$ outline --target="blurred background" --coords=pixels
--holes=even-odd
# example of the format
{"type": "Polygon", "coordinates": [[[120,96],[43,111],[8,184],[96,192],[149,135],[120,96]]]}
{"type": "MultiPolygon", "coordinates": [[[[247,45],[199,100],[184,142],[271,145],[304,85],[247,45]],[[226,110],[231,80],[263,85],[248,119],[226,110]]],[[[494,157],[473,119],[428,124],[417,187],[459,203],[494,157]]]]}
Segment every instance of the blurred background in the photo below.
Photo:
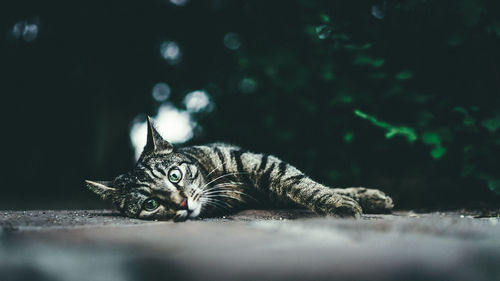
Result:
{"type": "Polygon", "coordinates": [[[437,209],[496,206],[500,203],[500,2],[483,0],[438,1],[415,0],[381,1],[283,1],[216,0],[91,1],[1,1],[0,3],[0,53],[2,108],[2,156],[0,209],[21,209],[100,208],[108,206],[84,188],[83,179],[108,180],[132,168],[137,154],[145,143],[145,115],[155,116],[165,137],[180,146],[218,141],[233,143],[257,152],[271,153],[291,163],[318,181],[333,187],[352,186],[378,187],[393,196],[397,208],[437,209]]]}

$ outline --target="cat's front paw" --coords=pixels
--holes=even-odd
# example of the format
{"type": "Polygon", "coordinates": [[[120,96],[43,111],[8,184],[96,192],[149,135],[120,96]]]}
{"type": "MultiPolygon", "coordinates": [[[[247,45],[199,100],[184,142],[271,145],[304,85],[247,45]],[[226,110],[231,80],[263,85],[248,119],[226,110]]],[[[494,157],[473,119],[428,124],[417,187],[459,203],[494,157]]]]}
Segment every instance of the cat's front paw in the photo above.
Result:
{"type": "Polygon", "coordinates": [[[362,208],[359,203],[350,197],[338,194],[334,194],[336,195],[331,197],[325,202],[323,208],[326,214],[339,217],[352,217],[359,218],[363,212],[362,208]]]}
{"type": "Polygon", "coordinates": [[[393,199],[380,190],[376,189],[370,189],[362,187],[357,187],[355,188],[348,188],[346,189],[356,201],[358,201],[361,206],[366,213],[385,213],[390,212],[394,206],[393,199]]]}

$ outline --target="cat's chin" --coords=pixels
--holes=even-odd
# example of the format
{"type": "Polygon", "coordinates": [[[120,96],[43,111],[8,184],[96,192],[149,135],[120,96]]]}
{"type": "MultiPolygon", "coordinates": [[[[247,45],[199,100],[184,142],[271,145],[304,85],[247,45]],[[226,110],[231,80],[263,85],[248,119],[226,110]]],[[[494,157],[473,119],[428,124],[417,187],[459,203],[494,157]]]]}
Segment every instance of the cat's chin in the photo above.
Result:
{"type": "Polygon", "coordinates": [[[201,210],[201,206],[200,204],[197,208],[189,213],[189,218],[197,218],[199,215],[201,210]]]}
{"type": "Polygon", "coordinates": [[[187,220],[188,216],[188,211],[186,210],[179,210],[178,212],[177,210],[175,217],[174,215],[173,221],[177,222],[181,222],[187,220]]]}
{"type": "Polygon", "coordinates": [[[194,219],[198,217],[200,213],[201,209],[201,205],[194,210],[192,211],[185,210],[181,210],[177,211],[173,219],[173,221],[178,222],[186,221],[188,219],[194,219]]]}

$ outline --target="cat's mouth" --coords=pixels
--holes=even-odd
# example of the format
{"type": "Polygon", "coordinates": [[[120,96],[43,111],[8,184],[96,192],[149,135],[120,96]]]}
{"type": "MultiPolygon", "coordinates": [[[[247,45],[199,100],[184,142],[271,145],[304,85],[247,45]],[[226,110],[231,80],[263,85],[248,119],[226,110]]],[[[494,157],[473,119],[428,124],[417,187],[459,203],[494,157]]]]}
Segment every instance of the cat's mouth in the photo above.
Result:
{"type": "Polygon", "coordinates": [[[183,198],[180,204],[179,205],[180,209],[177,211],[175,216],[174,217],[174,221],[184,221],[189,218],[196,218],[199,214],[201,209],[201,205],[200,203],[195,201],[191,198],[183,198]]]}

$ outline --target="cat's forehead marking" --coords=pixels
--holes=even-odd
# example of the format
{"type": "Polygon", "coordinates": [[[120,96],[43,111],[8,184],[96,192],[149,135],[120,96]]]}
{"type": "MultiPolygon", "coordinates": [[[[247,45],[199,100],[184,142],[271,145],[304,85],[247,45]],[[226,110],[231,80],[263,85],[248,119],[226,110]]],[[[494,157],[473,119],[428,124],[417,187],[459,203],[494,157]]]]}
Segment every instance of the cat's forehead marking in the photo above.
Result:
{"type": "Polygon", "coordinates": [[[152,190],[149,186],[145,185],[143,185],[135,187],[135,191],[141,193],[146,196],[151,196],[152,192],[152,190]]]}
{"type": "Polygon", "coordinates": [[[166,165],[169,165],[183,161],[184,159],[181,154],[177,153],[171,153],[167,154],[152,154],[145,157],[140,161],[143,163],[147,163],[151,164],[162,163],[166,165]]]}

